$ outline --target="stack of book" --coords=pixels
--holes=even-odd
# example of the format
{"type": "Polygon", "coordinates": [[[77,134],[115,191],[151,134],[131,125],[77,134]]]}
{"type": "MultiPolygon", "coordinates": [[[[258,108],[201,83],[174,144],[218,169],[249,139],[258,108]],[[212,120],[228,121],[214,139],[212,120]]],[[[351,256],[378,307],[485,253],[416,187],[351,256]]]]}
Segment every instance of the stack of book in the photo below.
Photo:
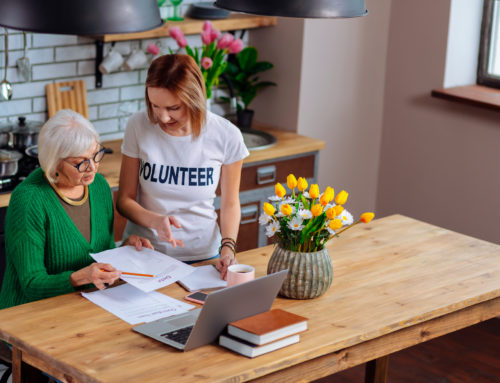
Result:
{"type": "Polygon", "coordinates": [[[307,330],[307,318],[279,309],[269,311],[229,323],[226,334],[221,335],[219,339],[219,344],[231,350],[252,358],[283,347],[299,342],[300,338],[299,333],[307,330]]]}

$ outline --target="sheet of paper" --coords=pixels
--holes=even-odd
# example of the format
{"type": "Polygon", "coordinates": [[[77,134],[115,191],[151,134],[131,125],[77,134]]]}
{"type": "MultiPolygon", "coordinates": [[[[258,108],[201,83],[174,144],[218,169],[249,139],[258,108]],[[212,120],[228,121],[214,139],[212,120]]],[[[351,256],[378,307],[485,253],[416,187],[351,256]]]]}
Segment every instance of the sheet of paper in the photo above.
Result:
{"type": "Polygon", "coordinates": [[[205,265],[203,266],[195,267],[195,271],[185,277],[181,278],[178,282],[183,287],[189,291],[194,291],[198,290],[207,289],[222,288],[227,286],[227,281],[221,279],[219,271],[212,265],[205,265]]]}
{"type": "Polygon", "coordinates": [[[186,312],[195,306],[188,304],[155,291],[147,293],[140,290],[128,284],[123,284],[115,287],[88,293],[82,292],[82,296],[109,312],[132,325],[150,321],[186,312]]]}
{"type": "Polygon", "coordinates": [[[145,292],[149,292],[168,285],[175,282],[193,272],[195,268],[157,251],[145,248],[139,251],[131,246],[124,246],[98,253],[90,254],[96,262],[106,263],[110,264],[120,271],[154,275],[154,277],[144,277],[138,276],[122,275],[121,279],[145,292]]]}

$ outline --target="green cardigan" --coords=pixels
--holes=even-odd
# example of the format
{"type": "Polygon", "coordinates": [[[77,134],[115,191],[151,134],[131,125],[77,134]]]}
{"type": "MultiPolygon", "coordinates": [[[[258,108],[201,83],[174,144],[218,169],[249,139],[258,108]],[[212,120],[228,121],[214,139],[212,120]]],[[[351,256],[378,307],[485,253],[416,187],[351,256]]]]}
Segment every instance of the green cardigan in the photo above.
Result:
{"type": "Polygon", "coordinates": [[[45,178],[42,170],[38,169],[33,172],[13,191],[7,211],[5,222],[6,268],[0,296],[0,309],[75,291],[70,282],[70,276],[73,272],[83,268],[94,262],[88,253],[95,253],[115,247],[113,239],[113,208],[111,192],[108,183],[100,174],[96,174],[95,180],[89,187],[89,194],[91,214],[91,243],[87,242],[65,211],[55,192],[45,178]]]}

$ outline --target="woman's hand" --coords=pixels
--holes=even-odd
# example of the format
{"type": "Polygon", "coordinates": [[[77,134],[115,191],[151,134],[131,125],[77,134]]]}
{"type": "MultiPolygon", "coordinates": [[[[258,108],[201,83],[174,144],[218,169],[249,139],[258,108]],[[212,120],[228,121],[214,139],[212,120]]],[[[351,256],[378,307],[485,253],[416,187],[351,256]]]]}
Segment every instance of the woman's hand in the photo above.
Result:
{"type": "Polygon", "coordinates": [[[177,240],[172,237],[172,233],[171,226],[178,228],[182,228],[180,224],[175,217],[171,216],[161,216],[161,215],[154,219],[150,227],[156,230],[158,234],[159,239],[166,242],[170,243],[174,248],[178,246],[184,247],[183,240],[177,240]]]}
{"type": "Polygon", "coordinates": [[[229,248],[225,246],[221,250],[219,259],[217,260],[216,267],[219,271],[221,275],[221,279],[227,280],[227,270],[230,265],[236,264],[238,263],[232,250],[229,248]]]}
{"type": "Polygon", "coordinates": [[[119,271],[109,264],[105,263],[92,263],[90,265],[71,274],[70,279],[71,284],[76,287],[87,284],[92,283],[100,290],[104,289],[110,285],[116,282],[121,276],[121,272],[119,271]]]}
{"type": "Polygon", "coordinates": [[[148,239],[135,235],[131,235],[120,245],[123,246],[127,246],[127,245],[131,246],[135,246],[136,250],[140,250],[144,247],[155,250],[154,249],[151,243],[148,239]]]}

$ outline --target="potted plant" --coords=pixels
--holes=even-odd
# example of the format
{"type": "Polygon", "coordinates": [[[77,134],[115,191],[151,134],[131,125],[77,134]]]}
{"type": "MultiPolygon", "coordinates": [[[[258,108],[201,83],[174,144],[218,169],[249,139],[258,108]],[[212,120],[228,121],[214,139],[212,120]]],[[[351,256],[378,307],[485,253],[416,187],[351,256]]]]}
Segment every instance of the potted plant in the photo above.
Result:
{"type": "Polygon", "coordinates": [[[321,195],[317,184],[312,184],[309,189],[306,179],[301,177],[297,180],[291,173],[287,178],[287,186],[291,191],[291,195],[286,195],[286,190],[279,182],[275,186],[275,195],[269,198],[270,202],[264,203],[263,209],[264,213],[259,219],[260,224],[266,226],[266,233],[268,237],[275,237],[276,246],[269,261],[267,270],[268,274],[285,269],[290,269],[279,293],[289,298],[302,299],[314,298],[325,293],[331,284],[333,276],[333,268],[328,250],[325,246],[330,239],[361,222],[368,223],[373,219],[374,214],[370,212],[363,213],[357,221],[353,221],[353,216],[342,206],[347,202],[348,194],[344,189],[335,195],[333,188],[327,187],[321,195]]]}
{"type": "Polygon", "coordinates": [[[246,47],[237,54],[235,59],[229,60],[226,69],[226,73],[234,89],[235,95],[238,99],[237,108],[237,125],[242,129],[248,129],[251,127],[254,111],[249,108],[250,103],[253,101],[259,91],[263,88],[277,85],[273,82],[269,81],[260,81],[258,74],[273,68],[273,64],[266,61],[258,61],[258,53],[256,47],[246,47]]]}

